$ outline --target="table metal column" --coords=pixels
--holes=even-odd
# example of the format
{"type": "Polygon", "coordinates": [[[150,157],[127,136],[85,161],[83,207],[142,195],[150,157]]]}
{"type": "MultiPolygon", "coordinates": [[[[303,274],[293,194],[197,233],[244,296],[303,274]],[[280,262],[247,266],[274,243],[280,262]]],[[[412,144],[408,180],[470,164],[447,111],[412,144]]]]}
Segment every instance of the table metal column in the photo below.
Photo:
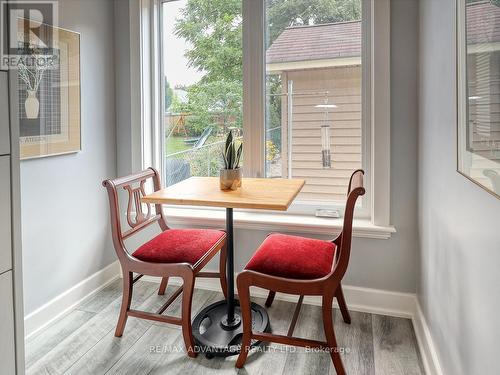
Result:
{"type": "MultiPolygon", "coordinates": [[[[240,350],[242,331],[241,316],[239,306],[239,302],[235,300],[234,291],[234,246],[233,223],[233,208],[226,208],[226,243],[227,247],[226,274],[228,293],[226,300],[217,302],[204,308],[195,318],[192,325],[193,335],[200,351],[204,353],[209,357],[216,356],[228,356],[238,354],[240,350]]],[[[266,332],[269,327],[269,320],[266,310],[261,306],[255,303],[251,303],[253,326],[254,331],[266,332]]],[[[253,346],[258,345],[260,342],[253,342],[253,346]]]]}
{"type": "Polygon", "coordinates": [[[223,319],[221,323],[225,328],[235,327],[241,324],[241,317],[237,314],[235,314],[234,280],[234,254],[233,219],[233,208],[226,208],[226,227],[227,263],[226,269],[227,291],[228,292],[227,299],[227,315],[223,319]]]}

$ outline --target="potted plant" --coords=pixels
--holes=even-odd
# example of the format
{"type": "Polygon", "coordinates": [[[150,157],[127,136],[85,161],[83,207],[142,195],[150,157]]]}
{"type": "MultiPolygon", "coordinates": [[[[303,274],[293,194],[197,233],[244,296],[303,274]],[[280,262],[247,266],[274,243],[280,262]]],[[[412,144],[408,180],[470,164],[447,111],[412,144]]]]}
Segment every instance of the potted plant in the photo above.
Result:
{"type": "Polygon", "coordinates": [[[220,170],[220,190],[235,190],[241,186],[242,174],[240,167],[240,163],[242,151],[242,145],[241,141],[238,146],[234,139],[231,130],[227,136],[225,144],[222,153],[224,164],[224,168],[220,170]]]}

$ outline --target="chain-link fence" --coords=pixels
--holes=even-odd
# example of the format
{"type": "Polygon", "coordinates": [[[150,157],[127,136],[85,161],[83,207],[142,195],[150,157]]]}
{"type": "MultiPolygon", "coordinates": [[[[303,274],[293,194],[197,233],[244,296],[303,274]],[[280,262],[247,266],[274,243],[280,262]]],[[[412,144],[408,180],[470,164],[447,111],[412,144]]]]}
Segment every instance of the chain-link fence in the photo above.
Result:
{"type": "Polygon", "coordinates": [[[219,176],[219,170],[223,167],[222,154],[222,148],[225,141],[221,140],[197,148],[193,148],[186,150],[170,154],[166,156],[166,179],[167,185],[171,185],[193,176],[219,176]]]}

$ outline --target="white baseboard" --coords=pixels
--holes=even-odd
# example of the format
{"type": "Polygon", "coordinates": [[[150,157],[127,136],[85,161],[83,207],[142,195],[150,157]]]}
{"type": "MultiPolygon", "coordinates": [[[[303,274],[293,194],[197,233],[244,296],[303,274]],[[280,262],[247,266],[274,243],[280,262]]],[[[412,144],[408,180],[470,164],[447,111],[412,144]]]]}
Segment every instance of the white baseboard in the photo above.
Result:
{"type": "MultiPolygon", "coordinates": [[[[383,290],[343,285],[344,294],[350,310],[412,319],[413,324],[424,366],[425,371],[427,375],[443,375],[439,362],[436,349],[430,331],[415,294],[394,292],[383,290]]],[[[47,303],[25,317],[25,335],[27,339],[73,308],[84,299],[97,292],[122,275],[118,260],[73,287],[47,303]]],[[[215,291],[220,291],[220,284],[217,278],[197,278],[196,287],[200,289],[215,291]]],[[[296,302],[298,297],[278,292],[275,299],[292,302],[296,302]]],[[[304,303],[315,305],[321,305],[321,298],[308,296],[304,298],[304,303]]],[[[251,294],[256,297],[267,297],[268,291],[254,287],[251,294]]],[[[145,275],[141,280],[159,283],[160,278],[145,275]]],[[[180,285],[182,281],[178,278],[170,278],[170,283],[174,285],[180,285]]]]}
{"type": "Polygon", "coordinates": [[[84,299],[102,289],[111,282],[120,276],[121,272],[119,262],[116,261],[87,278],[37,309],[31,313],[25,316],[24,320],[25,334],[26,339],[45,327],[73,308],[84,299]]]}
{"type": "MultiPolygon", "coordinates": [[[[399,317],[412,318],[415,304],[415,294],[400,293],[382,290],[343,285],[344,294],[349,307],[351,310],[399,317]]],[[[196,281],[196,287],[201,289],[221,292],[219,280],[215,278],[198,278],[196,281]]],[[[297,296],[280,293],[276,293],[276,299],[291,302],[297,302],[297,296]]],[[[321,298],[317,296],[306,296],[303,303],[314,305],[321,306],[321,298]]],[[[253,288],[251,295],[257,297],[267,297],[268,291],[258,288],[253,288]]],[[[146,281],[159,282],[160,278],[149,276],[143,276],[142,280],[146,281]]],[[[177,278],[172,278],[168,281],[174,285],[181,285],[181,280],[177,278]]]]}
{"type": "Polygon", "coordinates": [[[441,367],[435,344],[428,325],[417,298],[415,298],[415,307],[412,319],[413,325],[415,332],[426,374],[429,375],[443,375],[444,373],[441,367]]]}

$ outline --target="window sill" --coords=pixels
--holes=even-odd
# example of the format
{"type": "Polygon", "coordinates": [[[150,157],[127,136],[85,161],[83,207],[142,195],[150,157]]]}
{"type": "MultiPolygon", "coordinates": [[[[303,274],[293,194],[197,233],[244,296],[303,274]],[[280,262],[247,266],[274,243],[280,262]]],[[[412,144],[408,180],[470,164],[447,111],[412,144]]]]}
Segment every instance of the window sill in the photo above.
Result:
{"type": "MultiPolygon", "coordinates": [[[[255,230],[304,233],[327,234],[333,236],[339,234],[343,223],[342,219],[321,218],[313,216],[291,214],[249,211],[234,211],[234,227],[240,229],[250,229],[255,230]]],[[[168,225],[188,226],[225,227],[225,210],[209,209],[182,208],[167,206],[165,210],[168,225]]],[[[353,223],[353,236],[361,238],[388,239],[397,231],[393,226],[378,226],[373,224],[367,219],[355,219],[353,223]]]]}

